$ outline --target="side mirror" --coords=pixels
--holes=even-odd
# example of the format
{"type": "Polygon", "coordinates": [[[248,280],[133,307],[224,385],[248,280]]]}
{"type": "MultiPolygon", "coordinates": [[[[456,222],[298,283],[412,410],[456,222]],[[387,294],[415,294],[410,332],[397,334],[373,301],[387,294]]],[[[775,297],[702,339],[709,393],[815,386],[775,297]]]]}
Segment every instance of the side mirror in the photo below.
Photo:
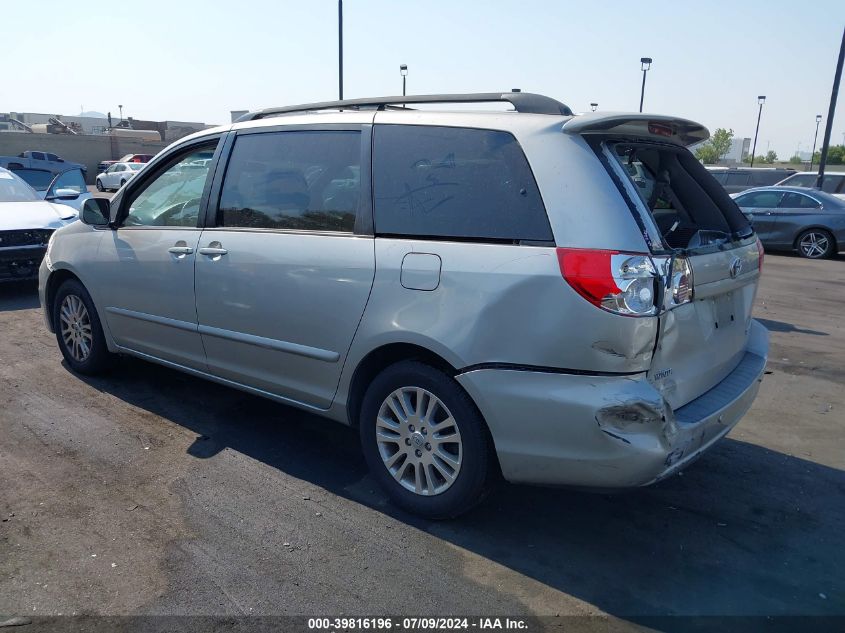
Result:
{"type": "Polygon", "coordinates": [[[93,226],[105,226],[109,224],[110,220],[110,200],[103,198],[92,198],[84,201],[81,217],[81,221],[86,224],[93,226]]]}
{"type": "Polygon", "coordinates": [[[73,189],[67,188],[62,188],[54,191],[52,195],[49,196],[45,199],[50,200],[75,200],[80,196],[80,192],[73,189]]]}

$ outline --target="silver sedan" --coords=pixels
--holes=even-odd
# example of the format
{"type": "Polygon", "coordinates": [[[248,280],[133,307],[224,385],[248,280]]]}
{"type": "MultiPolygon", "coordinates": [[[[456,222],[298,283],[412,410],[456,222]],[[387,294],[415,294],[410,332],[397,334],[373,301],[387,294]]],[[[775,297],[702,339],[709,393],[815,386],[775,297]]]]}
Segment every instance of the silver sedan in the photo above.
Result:
{"type": "Polygon", "coordinates": [[[765,248],[773,250],[795,250],[803,257],[814,259],[829,258],[845,247],[845,201],[827,193],[812,188],[776,186],[751,189],[734,196],[735,201],[752,223],[757,234],[765,248]]]}

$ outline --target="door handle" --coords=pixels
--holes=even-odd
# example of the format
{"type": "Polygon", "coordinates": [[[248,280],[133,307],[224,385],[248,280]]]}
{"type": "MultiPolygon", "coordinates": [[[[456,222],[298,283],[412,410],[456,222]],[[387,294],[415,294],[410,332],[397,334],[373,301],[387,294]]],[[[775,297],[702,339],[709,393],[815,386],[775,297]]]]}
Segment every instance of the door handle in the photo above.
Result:
{"type": "Polygon", "coordinates": [[[229,252],[224,248],[222,248],[222,244],[218,241],[214,240],[207,247],[203,247],[198,250],[199,253],[208,256],[213,261],[219,260],[221,256],[225,255],[229,252]]]}
{"type": "Polygon", "coordinates": [[[193,248],[186,246],[173,246],[168,249],[168,252],[175,255],[187,255],[193,253],[193,248]]]}

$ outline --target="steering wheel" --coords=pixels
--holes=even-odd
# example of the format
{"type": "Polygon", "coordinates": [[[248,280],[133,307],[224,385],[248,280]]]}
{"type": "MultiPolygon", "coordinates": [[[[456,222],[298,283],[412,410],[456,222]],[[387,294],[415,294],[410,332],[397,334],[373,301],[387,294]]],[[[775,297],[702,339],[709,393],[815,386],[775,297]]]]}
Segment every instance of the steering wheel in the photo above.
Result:
{"type": "Polygon", "coordinates": [[[182,226],[185,224],[179,220],[183,218],[176,217],[185,213],[188,208],[193,205],[196,205],[198,212],[201,198],[192,198],[183,203],[179,203],[171,207],[160,214],[157,219],[156,224],[167,226],[182,226]],[[175,218],[177,218],[176,222],[170,222],[175,218]]]}

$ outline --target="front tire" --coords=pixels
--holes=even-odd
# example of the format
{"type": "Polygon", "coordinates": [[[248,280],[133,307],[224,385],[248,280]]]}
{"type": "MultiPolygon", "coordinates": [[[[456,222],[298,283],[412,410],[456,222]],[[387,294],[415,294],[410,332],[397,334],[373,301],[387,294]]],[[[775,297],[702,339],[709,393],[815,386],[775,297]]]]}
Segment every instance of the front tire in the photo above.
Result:
{"type": "Polygon", "coordinates": [[[812,259],[823,259],[831,257],[835,251],[835,241],[832,235],[828,232],[822,229],[809,229],[802,232],[796,240],[797,251],[801,257],[812,259]]]}
{"type": "Polygon", "coordinates": [[[53,305],[53,323],[60,351],[72,370],[81,374],[94,375],[102,372],[110,366],[113,356],[108,350],[99,318],[90,295],[82,284],[73,278],[63,282],[56,293],[53,305]]]}
{"type": "Polygon", "coordinates": [[[121,179],[120,183],[120,187],[122,187],[126,184],[126,180],[125,179],[121,179]]]}
{"type": "Polygon", "coordinates": [[[100,179],[97,179],[95,183],[96,187],[99,192],[104,192],[105,190],[100,179]]]}
{"type": "Polygon", "coordinates": [[[372,382],[364,395],[359,420],[363,452],[372,474],[395,504],[412,513],[434,519],[450,518],[466,512],[483,500],[489,490],[495,470],[492,444],[484,420],[473,402],[453,378],[438,369],[417,361],[403,361],[387,367],[372,382]]]}

